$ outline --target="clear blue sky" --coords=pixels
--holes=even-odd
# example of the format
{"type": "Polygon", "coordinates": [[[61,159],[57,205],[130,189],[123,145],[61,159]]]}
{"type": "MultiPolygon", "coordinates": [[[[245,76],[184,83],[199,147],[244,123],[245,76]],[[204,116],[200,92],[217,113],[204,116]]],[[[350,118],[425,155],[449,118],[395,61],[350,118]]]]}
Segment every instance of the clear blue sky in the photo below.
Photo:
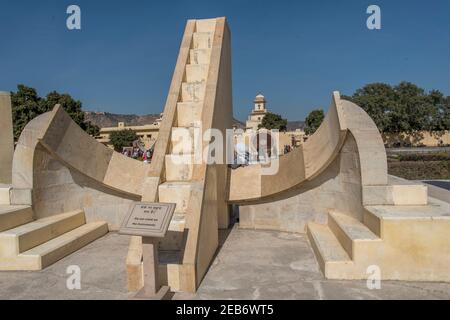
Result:
{"type": "Polygon", "coordinates": [[[37,1],[0,0],[0,91],[14,90],[18,82],[35,87],[42,96],[52,90],[65,92],[82,101],[86,110],[142,114],[162,112],[186,20],[192,18],[227,16],[232,35],[234,113],[237,118],[245,119],[250,110],[254,96],[260,91],[267,97],[269,109],[293,120],[301,120],[315,107],[327,108],[333,89],[348,94],[367,83],[374,82],[398,83],[403,80],[412,81],[428,90],[435,88],[450,96],[450,0],[425,0],[365,1],[360,0],[330,1],[288,1],[212,0],[204,1],[188,0],[180,1],[130,0],[126,1],[86,0],[41,0],[37,1]],[[80,5],[82,12],[82,31],[68,31],[66,27],[66,7],[71,4],[80,5]],[[382,30],[372,32],[366,28],[366,10],[369,4],[378,4],[382,11],[382,30]]]}

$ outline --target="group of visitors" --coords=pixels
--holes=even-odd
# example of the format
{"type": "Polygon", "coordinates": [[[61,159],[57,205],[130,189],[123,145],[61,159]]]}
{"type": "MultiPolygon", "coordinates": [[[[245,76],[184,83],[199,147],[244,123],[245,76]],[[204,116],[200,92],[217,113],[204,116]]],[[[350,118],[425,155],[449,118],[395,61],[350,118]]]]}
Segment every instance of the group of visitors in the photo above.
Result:
{"type": "Polygon", "coordinates": [[[153,147],[147,150],[141,150],[140,148],[134,147],[124,147],[123,150],[122,154],[128,157],[130,157],[137,160],[141,160],[145,163],[150,163],[153,155],[153,147]]]}
{"type": "MultiPolygon", "coordinates": [[[[235,145],[234,159],[234,163],[229,166],[233,169],[236,169],[240,167],[249,165],[250,161],[250,154],[247,147],[244,143],[240,142],[235,145]]],[[[282,154],[286,154],[292,151],[293,151],[294,147],[290,145],[285,145],[284,148],[284,153],[282,154]]],[[[267,160],[267,158],[263,156],[265,155],[258,154],[257,157],[257,161],[263,162],[267,160]]],[[[270,150],[268,156],[270,159],[270,150]]]]}

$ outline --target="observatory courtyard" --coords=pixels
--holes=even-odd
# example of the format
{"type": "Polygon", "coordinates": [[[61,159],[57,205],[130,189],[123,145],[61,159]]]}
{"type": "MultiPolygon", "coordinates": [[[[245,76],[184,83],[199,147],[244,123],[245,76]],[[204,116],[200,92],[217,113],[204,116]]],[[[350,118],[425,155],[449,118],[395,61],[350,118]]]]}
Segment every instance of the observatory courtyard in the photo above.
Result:
{"type": "Polygon", "coordinates": [[[14,144],[10,93],[0,92],[0,299],[390,299],[450,299],[450,205],[446,194],[431,194],[426,184],[388,175],[386,150],[378,128],[366,112],[356,104],[343,98],[338,91],[330,92],[330,105],[321,126],[303,142],[288,152],[281,152],[283,133],[258,129],[257,123],[265,109],[263,96],[258,96],[246,130],[239,132],[233,128],[230,28],[225,18],[187,20],[150,163],[136,160],[105,146],[82,130],[59,104],[29,122],[14,144]]]}

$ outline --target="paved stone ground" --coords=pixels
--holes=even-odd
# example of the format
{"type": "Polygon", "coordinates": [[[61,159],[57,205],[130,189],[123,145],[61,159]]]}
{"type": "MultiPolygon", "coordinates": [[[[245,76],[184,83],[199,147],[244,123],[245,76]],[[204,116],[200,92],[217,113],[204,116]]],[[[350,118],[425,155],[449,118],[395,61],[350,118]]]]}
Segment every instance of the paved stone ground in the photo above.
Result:
{"type": "Polygon", "coordinates": [[[115,233],[110,233],[88,245],[75,253],[61,260],[40,272],[0,272],[0,299],[116,299],[127,299],[129,295],[126,291],[126,276],[125,261],[130,237],[119,235],[115,233]],[[78,265],[81,270],[81,290],[68,290],[65,283],[70,275],[65,272],[70,265],[78,265]]]}
{"type": "MultiPolygon", "coordinates": [[[[196,295],[176,293],[173,299],[422,299],[450,299],[450,284],[440,283],[395,282],[389,281],[383,282],[381,290],[368,290],[364,281],[333,281],[324,279],[318,268],[314,255],[305,236],[277,232],[245,230],[234,228],[231,233],[222,235],[226,240],[196,295]]],[[[131,296],[126,292],[125,260],[129,237],[111,233],[41,272],[0,272],[0,299],[126,299],[131,296]],[[82,290],[67,290],[66,285],[67,275],[66,270],[69,265],[79,265],[82,272],[82,290]]]]}

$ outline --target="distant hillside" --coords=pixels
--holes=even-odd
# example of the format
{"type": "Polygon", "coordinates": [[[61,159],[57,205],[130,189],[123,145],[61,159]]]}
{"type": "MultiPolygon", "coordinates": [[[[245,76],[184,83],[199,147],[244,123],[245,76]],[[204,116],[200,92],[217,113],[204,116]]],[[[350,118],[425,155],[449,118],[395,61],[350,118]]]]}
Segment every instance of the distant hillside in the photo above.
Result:
{"type": "MultiPolygon", "coordinates": [[[[155,122],[159,118],[160,114],[136,115],[132,114],[128,115],[124,114],[117,114],[102,112],[95,112],[85,111],[85,119],[98,126],[101,128],[108,127],[116,127],[119,122],[124,122],[128,126],[138,126],[142,125],[151,124],[155,122]]],[[[244,128],[246,124],[234,118],[234,124],[239,128],[244,128]]]]}
{"type": "Polygon", "coordinates": [[[103,112],[85,112],[85,117],[86,121],[89,121],[101,128],[108,127],[116,127],[119,122],[124,122],[128,126],[139,126],[148,124],[152,124],[159,118],[160,114],[139,115],[129,114],[131,115],[121,114],[115,114],[103,112]]]}
{"type": "MultiPolygon", "coordinates": [[[[85,114],[85,119],[102,128],[107,127],[116,127],[119,122],[124,122],[128,126],[139,126],[148,124],[152,124],[159,118],[159,114],[138,115],[130,114],[116,114],[104,112],[94,112],[87,111],[85,114]]],[[[299,128],[304,129],[304,121],[289,121],[287,127],[289,131],[293,131],[299,128]]],[[[238,128],[245,128],[245,123],[234,118],[234,125],[238,128]]]]}
{"type": "Polygon", "coordinates": [[[288,121],[287,130],[290,131],[295,131],[297,129],[304,129],[305,125],[305,122],[303,121],[288,121]]]}

